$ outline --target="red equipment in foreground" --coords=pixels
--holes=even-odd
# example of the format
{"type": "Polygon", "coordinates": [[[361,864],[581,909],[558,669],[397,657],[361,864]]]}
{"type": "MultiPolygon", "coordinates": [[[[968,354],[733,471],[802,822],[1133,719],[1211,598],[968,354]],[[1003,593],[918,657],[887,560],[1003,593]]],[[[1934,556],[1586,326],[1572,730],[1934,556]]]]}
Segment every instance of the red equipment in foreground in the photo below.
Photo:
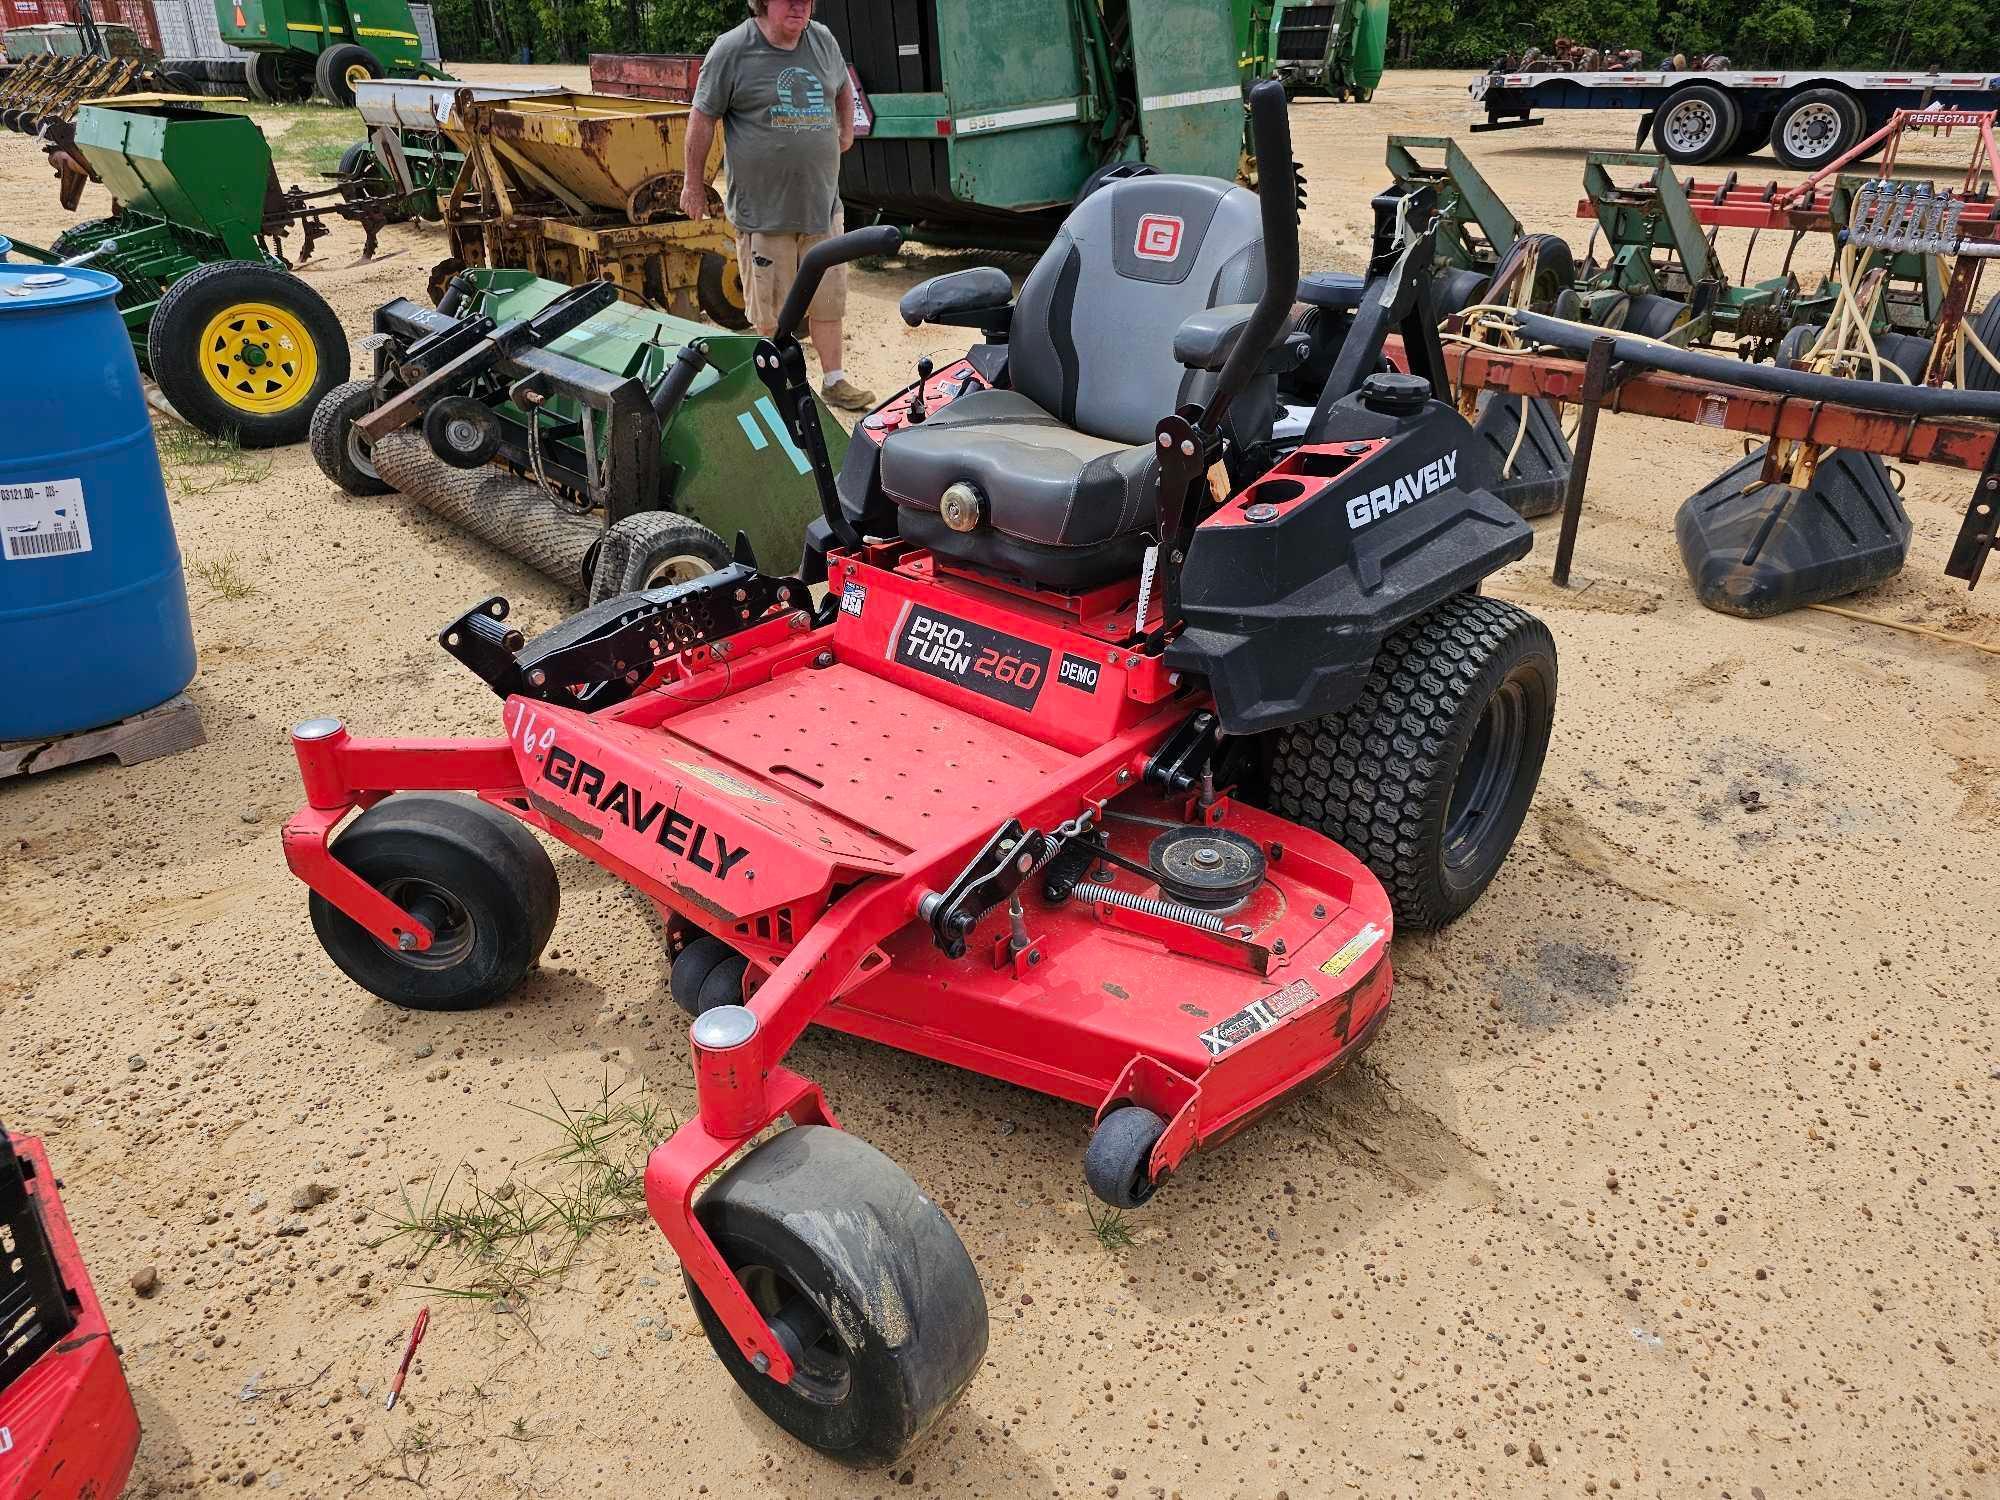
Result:
{"type": "Polygon", "coordinates": [[[108,1327],[69,1226],[40,1140],[0,1132],[0,1500],[110,1500],[121,1492],[136,1455],[140,1426],[108,1327]]]}
{"type": "MultiPolygon", "coordinates": [[[[815,1022],[1083,1104],[1097,1114],[1083,1175],[1106,1203],[1136,1208],[1187,1158],[1358,1055],[1387,1011],[1392,921],[1438,927],[1470,906],[1498,870],[1533,796],[1554,711],[1555,648],[1539,621],[1477,593],[1478,580],[1531,545],[1526,524],[1491,493],[1473,430],[1444,402],[1425,235],[1372,287],[1301,441],[1274,440],[1274,374],[1307,352],[1282,337],[1298,282],[1296,185],[1281,176],[1263,198],[1207,178],[1134,177],[1086,198],[1020,294],[991,269],[935,277],[904,298],[904,318],[987,330],[955,379],[930,373],[865,422],[835,483],[795,331],[828,266],[896,248],[894,229],[861,229],[812,249],[757,365],[822,488],[799,575],[767,576],[747,557],[689,584],[606,600],[526,643],[492,598],[445,629],[439,641],[506,699],[499,739],[366,742],[327,718],[293,730],[308,804],[284,829],[323,946],[352,979],[397,1004],[457,1009],[498,999],[532,966],[556,920],[555,873],[528,823],[645,892],[668,926],[674,998],[689,1010],[699,1112],[648,1160],[648,1207],[683,1259],[691,1300],[719,1357],[753,1401],[795,1436],[849,1463],[893,1460],[966,1388],[988,1341],[985,1300],[970,1258],[943,1214],[896,1165],[837,1126],[820,1087],[783,1065],[792,1043],[815,1022]],[[1399,319],[1420,373],[1377,375],[1382,341],[1399,319]],[[1207,300],[1225,285],[1256,305],[1207,300]]],[[[1251,91],[1260,161],[1292,160],[1279,85],[1251,91]]]]}

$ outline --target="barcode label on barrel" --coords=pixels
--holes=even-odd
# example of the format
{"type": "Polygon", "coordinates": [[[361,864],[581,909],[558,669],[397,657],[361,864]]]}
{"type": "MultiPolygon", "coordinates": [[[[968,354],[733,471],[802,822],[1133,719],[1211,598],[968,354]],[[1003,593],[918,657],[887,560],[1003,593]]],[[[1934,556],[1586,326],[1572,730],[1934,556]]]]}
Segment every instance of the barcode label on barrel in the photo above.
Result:
{"type": "Polygon", "coordinates": [[[81,479],[68,478],[19,484],[0,484],[0,561],[32,561],[73,555],[93,550],[81,479]]]}

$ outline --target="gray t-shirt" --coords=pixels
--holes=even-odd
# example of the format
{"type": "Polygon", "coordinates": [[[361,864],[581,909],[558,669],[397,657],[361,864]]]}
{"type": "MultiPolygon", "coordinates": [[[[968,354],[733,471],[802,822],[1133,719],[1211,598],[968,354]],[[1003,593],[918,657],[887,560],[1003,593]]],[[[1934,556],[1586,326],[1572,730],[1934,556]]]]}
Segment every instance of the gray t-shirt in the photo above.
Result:
{"type": "Polygon", "coordinates": [[[726,209],[738,231],[820,233],[829,231],[837,202],[840,155],[836,102],[848,74],[837,43],[827,26],[813,21],[795,49],[774,48],[752,18],[717,38],[703,60],[692,107],[722,121],[728,180],[726,209]]]}

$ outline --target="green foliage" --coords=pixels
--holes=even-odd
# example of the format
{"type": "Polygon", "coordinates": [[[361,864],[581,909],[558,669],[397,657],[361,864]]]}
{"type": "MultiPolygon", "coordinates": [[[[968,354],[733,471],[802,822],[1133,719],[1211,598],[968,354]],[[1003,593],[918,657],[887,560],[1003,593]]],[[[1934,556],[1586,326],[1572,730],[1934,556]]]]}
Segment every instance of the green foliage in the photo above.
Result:
{"type": "Polygon", "coordinates": [[[747,11],[741,0],[437,0],[435,11],[443,53],[449,58],[471,61],[514,61],[523,45],[531,48],[536,63],[582,62],[590,52],[703,53],[717,34],[743,19],[747,11]]]}

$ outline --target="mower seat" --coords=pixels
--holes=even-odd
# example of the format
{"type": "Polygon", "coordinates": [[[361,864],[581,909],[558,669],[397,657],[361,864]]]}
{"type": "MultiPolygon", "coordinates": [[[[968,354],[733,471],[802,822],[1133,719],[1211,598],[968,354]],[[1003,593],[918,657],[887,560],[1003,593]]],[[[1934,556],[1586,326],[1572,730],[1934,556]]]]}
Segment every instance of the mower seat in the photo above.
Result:
{"type": "MultiPolygon", "coordinates": [[[[1110,182],[1077,205],[1023,286],[1008,338],[1011,389],[973,392],[938,410],[928,421],[893,432],[883,443],[879,469],[883,490],[897,506],[899,533],[943,556],[1056,588],[1080,589],[1111,581],[1135,569],[1157,517],[1153,470],[1156,423],[1183,405],[1208,399],[1217,378],[1211,370],[1185,367],[1175,358],[1175,337],[1190,315],[1255,301],[1264,287],[1260,208],[1255,194],[1217,179],[1150,175],[1110,182]],[[970,484],[983,500],[977,522],[964,531],[945,524],[940,503],[947,488],[970,484]]],[[[1268,440],[1275,404],[1275,381],[1262,375],[1231,405],[1229,433],[1240,443],[1268,440]]]]}

